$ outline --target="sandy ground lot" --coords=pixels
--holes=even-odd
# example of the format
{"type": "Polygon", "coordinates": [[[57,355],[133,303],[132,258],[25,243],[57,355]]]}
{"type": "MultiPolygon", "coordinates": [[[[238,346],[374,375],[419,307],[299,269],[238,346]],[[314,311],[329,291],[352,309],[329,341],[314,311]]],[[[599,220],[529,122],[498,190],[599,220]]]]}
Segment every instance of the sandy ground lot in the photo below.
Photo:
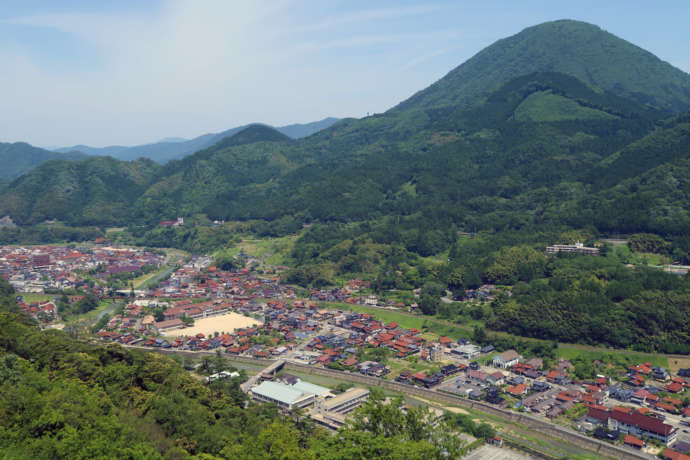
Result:
{"type": "Polygon", "coordinates": [[[237,329],[251,326],[261,324],[258,320],[236,313],[230,313],[226,314],[205,318],[195,320],[194,326],[186,328],[168,331],[164,334],[169,337],[184,336],[191,336],[201,333],[207,336],[211,335],[215,332],[223,333],[224,332],[229,333],[237,329]]]}
{"type": "Polygon", "coordinates": [[[536,458],[506,447],[502,448],[488,445],[485,445],[465,456],[464,459],[471,460],[528,460],[536,458]]]}

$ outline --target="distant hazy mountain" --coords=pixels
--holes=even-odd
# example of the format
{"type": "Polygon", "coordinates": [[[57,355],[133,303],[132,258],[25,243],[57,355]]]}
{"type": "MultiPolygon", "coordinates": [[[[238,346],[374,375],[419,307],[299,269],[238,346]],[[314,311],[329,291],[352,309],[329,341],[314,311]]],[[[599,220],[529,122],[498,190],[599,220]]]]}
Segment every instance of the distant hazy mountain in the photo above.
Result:
{"type": "Polygon", "coordinates": [[[42,149],[23,142],[15,143],[0,143],[0,178],[0,187],[2,187],[2,182],[6,183],[27,172],[44,162],[50,160],[71,160],[84,158],[85,155],[67,149],[66,153],[60,153],[42,149]]]}
{"type": "MultiPolygon", "coordinates": [[[[57,152],[65,152],[76,151],[93,156],[110,156],[125,161],[129,161],[139,158],[148,158],[160,163],[164,163],[173,159],[178,159],[195,152],[210,147],[225,138],[243,130],[251,125],[238,126],[222,132],[205,134],[190,140],[174,137],[167,137],[156,143],[128,147],[122,146],[111,146],[99,148],[82,145],[52,149],[57,152]]],[[[305,124],[293,124],[281,127],[275,129],[289,137],[295,139],[306,137],[333,125],[339,119],[330,117],[319,121],[305,124]]]]}
{"type": "Polygon", "coordinates": [[[681,112],[690,109],[690,76],[643,49],[591,24],[570,20],[559,20],[530,27],[513,36],[497,41],[454,69],[434,84],[418,92],[397,106],[392,110],[421,109],[462,104],[472,104],[515,77],[536,72],[557,72],[573,76],[589,85],[638,102],[671,112],[681,112]]]}
{"type": "Polygon", "coordinates": [[[329,117],[322,120],[315,122],[304,124],[293,124],[277,128],[277,130],[289,137],[296,139],[307,137],[317,132],[330,127],[340,119],[329,117]]]}

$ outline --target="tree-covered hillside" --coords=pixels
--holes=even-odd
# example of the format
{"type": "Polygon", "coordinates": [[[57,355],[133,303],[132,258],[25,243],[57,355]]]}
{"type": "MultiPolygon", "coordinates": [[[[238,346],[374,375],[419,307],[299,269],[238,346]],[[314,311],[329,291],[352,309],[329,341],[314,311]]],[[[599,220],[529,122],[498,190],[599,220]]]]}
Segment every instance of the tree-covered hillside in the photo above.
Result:
{"type": "Polygon", "coordinates": [[[81,159],[86,156],[78,152],[70,151],[62,153],[58,153],[38,148],[22,142],[16,143],[0,143],[0,176],[0,190],[4,182],[8,182],[16,178],[43,163],[50,160],[72,160],[81,159]]]}
{"type": "Polygon", "coordinates": [[[139,160],[132,162],[123,162],[107,157],[92,157],[79,161],[60,161],[54,160],[44,163],[27,174],[15,180],[3,194],[0,203],[0,215],[10,215],[19,224],[34,224],[55,218],[71,225],[85,225],[96,224],[107,225],[125,222],[130,211],[128,206],[144,192],[159,171],[161,167],[150,160],[139,160]]]}
{"type": "Polygon", "coordinates": [[[678,112],[690,109],[690,76],[646,51],[591,24],[570,20],[560,20],[530,27],[513,36],[503,39],[484,49],[429,87],[417,93],[394,108],[396,111],[409,109],[471,104],[515,77],[535,72],[558,72],[573,76],[592,86],[668,111],[678,112]]]}
{"type": "Polygon", "coordinates": [[[390,113],[358,120],[345,120],[307,139],[295,141],[264,125],[254,125],[207,149],[161,167],[145,163],[130,164],[108,159],[109,168],[88,167],[92,162],[46,164],[14,183],[3,195],[0,214],[10,214],[18,223],[35,223],[55,217],[70,224],[153,223],[178,216],[204,214],[213,219],[294,219],[298,224],[314,221],[359,221],[391,216],[423,216],[428,227],[443,230],[449,227],[466,230],[520,228],[537,220],[563,224],[575,219],[581,225],[594,225],[603,231],[615,231],[615,227],[595,220],[583,222],[583,214],[575,211],[575,204],[593,190],[608,197],[616,196],[612,188],[620,182],[687,155],[684,116],[660,122],[661,113],[639,103],[605,92],[596,92],[573,77],[556,73],[536,73],[513,79],[472,109],[456,107],[390,113]],[[120,179],[134,181],[127,186],[120,179]]]}

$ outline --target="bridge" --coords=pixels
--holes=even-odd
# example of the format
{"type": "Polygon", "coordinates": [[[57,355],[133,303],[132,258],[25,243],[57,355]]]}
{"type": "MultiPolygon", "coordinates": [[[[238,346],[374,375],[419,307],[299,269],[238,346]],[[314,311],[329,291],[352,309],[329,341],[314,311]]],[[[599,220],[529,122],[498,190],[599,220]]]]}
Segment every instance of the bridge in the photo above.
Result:
{"type": "Polygon", "coordinates": [[[241,384],[241,389],[246,393],[261,379],[269,380],[273,378],[277,372],[281,370],[284,366],[286,362],[284,359],[282,359],[273,362],[260,372],[253,376],[248,379],[245,383],[241,384]]]}

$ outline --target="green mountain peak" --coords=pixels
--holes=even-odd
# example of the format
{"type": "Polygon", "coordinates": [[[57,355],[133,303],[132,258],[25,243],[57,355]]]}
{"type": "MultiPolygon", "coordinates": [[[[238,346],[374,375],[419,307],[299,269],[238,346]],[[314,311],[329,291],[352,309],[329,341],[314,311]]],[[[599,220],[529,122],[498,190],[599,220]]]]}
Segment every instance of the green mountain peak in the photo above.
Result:
{"type": "Polygon", "coordinates": [[[530,27],[513,36],[499,40],[451,71],[443,78],[399,104],[392,110],[421,109],[454,105],[471,105],[513,78],[536,72],[557,72],[573,76],[591,86],[670,112],[680,112],[690,109],[690,76],[648,52],[594,25],[583,22],[570,20],[559,20],[530,27]]]}

